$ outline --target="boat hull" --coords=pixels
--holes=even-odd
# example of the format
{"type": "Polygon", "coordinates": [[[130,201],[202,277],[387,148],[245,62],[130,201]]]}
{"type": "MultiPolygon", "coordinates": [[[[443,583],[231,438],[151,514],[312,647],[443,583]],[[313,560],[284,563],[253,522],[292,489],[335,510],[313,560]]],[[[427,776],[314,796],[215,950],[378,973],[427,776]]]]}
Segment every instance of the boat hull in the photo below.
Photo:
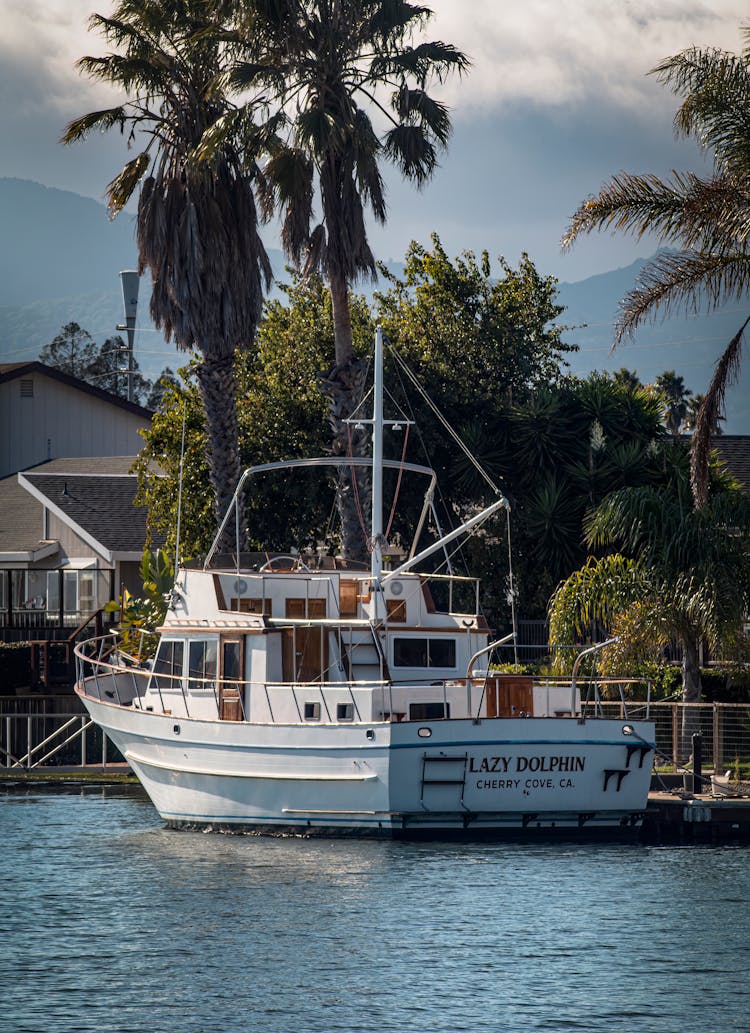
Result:
{"type": "Polygon", "coordinates": [[[283,725],[185,719],[104,702],[77,690],[90,713],[128,760],[163,820],[171,827],[279,834],[385,836],[399,838],[634,838],[641,822],[649,788],[654,729],[652,723],[603,719],[519,718],[335,725],[283,725]]]}

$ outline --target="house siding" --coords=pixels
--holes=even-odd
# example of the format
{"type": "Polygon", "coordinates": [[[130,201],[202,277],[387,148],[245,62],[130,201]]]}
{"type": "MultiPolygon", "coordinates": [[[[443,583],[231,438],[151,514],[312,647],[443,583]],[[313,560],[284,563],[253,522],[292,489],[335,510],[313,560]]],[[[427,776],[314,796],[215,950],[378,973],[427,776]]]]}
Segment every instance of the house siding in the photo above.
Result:
{"type": "Polygon", "coordinates": [[[29,372],[0,384],[0,478],[58,457],[107,456],[133,456],[143,447],[143,439],[139,433],[148,423],[143,417],[49,377],[38,371],[29,372]],[[22,396],[21,381],[33,381],[33,394],[30,398],[22,396]]]}

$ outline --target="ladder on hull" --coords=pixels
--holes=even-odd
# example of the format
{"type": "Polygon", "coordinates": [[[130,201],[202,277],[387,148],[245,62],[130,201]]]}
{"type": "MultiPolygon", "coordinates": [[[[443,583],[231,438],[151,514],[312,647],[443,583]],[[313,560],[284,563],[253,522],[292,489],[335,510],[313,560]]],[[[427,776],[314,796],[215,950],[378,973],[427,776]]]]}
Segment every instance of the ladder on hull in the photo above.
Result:
{"type": "Polygon", "coordinates": [[[424,810],[446,810],[445,800],[441,793],[440,806],[431,808],[425,800],[425,790],[432,790],[437,788],[455,786],[459,791],[458,807],[465,810],[464,797],[468,757],[468,753],[458,754],[434,754],[424,753],[422,759],[422,768],[420,790],[420,804],[424,810]]]}

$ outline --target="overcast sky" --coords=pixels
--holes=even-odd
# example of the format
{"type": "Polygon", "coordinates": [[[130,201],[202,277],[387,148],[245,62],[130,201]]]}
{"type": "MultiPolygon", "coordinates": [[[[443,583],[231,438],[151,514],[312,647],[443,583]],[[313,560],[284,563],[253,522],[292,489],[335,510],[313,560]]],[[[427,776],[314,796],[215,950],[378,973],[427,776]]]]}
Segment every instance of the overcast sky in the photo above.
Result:
{"type": "MultiPolygon", "coordinates": [[[[424,241],[436,230],[451,254],[466,247],[515,260],[526,249],[541,271],[571,281],[623,264],[652,251],[651,243],[604,237],[580,241],[570,254],[560,255],[559,239],[576,204],[619,169],[665,173],[672,168],[702,167],[695,145],[675,142],[671,131],[676,99],[645,74],[662,58],[693,44],[741,49],[740,25],[748,18],[747,4],[737,0],[432,0],[435,16],[428,35],[458,44],[472,59],[471,74],[443,91],[453,110],[454,132],[450,149],[433,181],[420,193],[389,175],[389,226],[370,233],[378,257],[400,259],[412,238],[424,241]]],[[[108,14],[114,5],[103,0],[0,0],[0,175],[21,177],[102,199],[104,186],[121,165],[125,147],[116,132],[66,149],[56,143],[67,120],[111,101],[102,88],[80,78],[72,66],[79,55],[103,53],[101,41],[87,32],[87,15],[93,10],[108,14]]]]}

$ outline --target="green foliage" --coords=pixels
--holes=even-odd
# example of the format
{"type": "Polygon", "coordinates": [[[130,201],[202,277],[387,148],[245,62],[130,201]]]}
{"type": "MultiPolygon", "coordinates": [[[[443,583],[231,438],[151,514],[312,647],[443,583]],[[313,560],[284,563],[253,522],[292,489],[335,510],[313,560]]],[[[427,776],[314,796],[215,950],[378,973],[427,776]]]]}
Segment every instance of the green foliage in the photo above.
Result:
{"type": "Polygon", "coordinates": [[[141,658],[152,655],[156,647],[157,639],[154,633],[163,623],[168,609],[170,593],[174,583],[174,570],[166,553],[162,549],[154,550],[146,549],[142,556],[139,572],[143,585],[144,596],[136,599],[125,589],[122,595],[105,606],[105,612],[119,613],[119,631],[124,649],[141,658]]]}
{"type": "Polygon", "coordinates": [[[734,649],[742,638],[741,625],[750,605],[750,500],[716,473],[707,505],[698,510],[692,508],[685,458],[681,450],[670,449],[664,456],[666,476],[662,484],[625,488],[609,493],[585,521],[587,543],[598,548],[620,548],[629,559],[616,555],[590,561],[561,585],[550,603],[551,641],[568,642],[594,624],[619,640],[607,652],[602,663],[609,673],[622,673],[655,658],[670,640],[679,640],[683,650],[683,693],[688,702],[700,691],[700,673],[697,667],[698,642],[705,639],[713,650],[734,649]]]}
{"type": "MultiPolygon", "coordinates": [[[[333,323],[330,294],[318,276],[303,279],[293,274],[291,285],[281,287],[288,300],[267,303],[254,351],[239,353],[235,362],[241,467],[295,458],[325,455],[329,449],[326,402],[318,387],[320,371],[330,366],[333,356],[333,323]]],[[[190,366],[180,370],[181,385],[167,388],[160,412],[155,415],[151,428],[143,432],[146,443],[136,462],[139,484],[138,501],[149,506],[149,528],[163,532],[171,554],[175,546],[183,412],[185,416],[185,443],[180,554],[182,559],[205,555],[216,533],[211,502],[205,489],[209,477],[202,406],[190,366]]],[[[331,487],[325,473],[303,471],[290,475],[281,472],[261,475],[249,482],[246,496],[250,546],[259,549],[286,549],[337,536],[329,526],[332,501],[331,487]]],[[[363,299],[351,298],[353,334],[358,348],[368,349],[374,330],[371,314],[363,299]]]]}

